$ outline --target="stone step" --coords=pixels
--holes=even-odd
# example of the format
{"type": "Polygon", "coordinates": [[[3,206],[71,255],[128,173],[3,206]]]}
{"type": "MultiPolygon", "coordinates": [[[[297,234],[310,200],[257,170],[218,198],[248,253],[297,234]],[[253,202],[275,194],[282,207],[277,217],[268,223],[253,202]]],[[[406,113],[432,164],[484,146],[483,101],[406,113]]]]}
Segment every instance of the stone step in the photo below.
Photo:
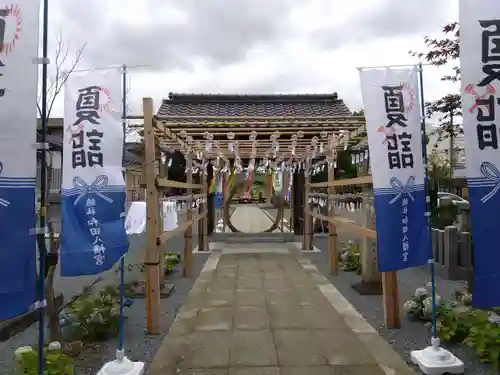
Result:
{"type": "Polygon", "coordinates": [[[213,233],[211,237],[212,241],[220,242],[233,243],[276,243],[295,242],[295,233],[213,233]]]}

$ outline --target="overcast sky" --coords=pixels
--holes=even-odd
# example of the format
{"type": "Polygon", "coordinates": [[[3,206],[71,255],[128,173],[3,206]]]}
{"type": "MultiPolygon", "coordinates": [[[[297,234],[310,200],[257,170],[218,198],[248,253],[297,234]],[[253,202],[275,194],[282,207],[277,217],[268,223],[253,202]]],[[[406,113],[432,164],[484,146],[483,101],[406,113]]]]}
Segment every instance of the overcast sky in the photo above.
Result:
{"type": "MultiPolygon", "coordinates": [[[[415,59],[407,54],[409,50],[422,50],[425,35],[440,35],[440,29],[446,23],[458,20],[458,2],[454,0],[424,0],[412,1],[390,0],[143,0],[88,0],[84,1],[52,0],[50,13],[51,37],[60,31],[74,50],[86,42],[87,46],[80,68],[120,65],[151,65],[145,68],[131,69],[130,77],[131,89],[129,107],[130,113],[141,113],[140,103],[143,96],[153,97],[156,109],[169,92],[208,93],[326,93],[337,92],[352,110],[362,107],[357,67],[364,66],[414,63],[415,59]]],[[[455,89],[438,80],[445,71],[430,67],[425,69],[425,95],[427,100],[435,99],[455,89]]],[[[62,99],[61,95],[52,116],[62,115],[62,99]]],[[[48,49],[54,52],[54,43],[48,49]]]]}

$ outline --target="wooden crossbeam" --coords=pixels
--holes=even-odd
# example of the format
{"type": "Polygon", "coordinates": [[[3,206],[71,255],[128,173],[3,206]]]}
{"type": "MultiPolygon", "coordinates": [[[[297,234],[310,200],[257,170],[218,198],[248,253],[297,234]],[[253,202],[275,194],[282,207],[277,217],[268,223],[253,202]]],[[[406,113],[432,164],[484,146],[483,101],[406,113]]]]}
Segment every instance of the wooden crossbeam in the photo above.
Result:
{"type": "Polygon", "coordinates": [[[364,176],[353,178],[341,180],[328,181],[328,182],[313,183],[311,184],[311,188],[322,188],[326,187],[345,186],[355,185],[368,184],[372,184],[372,176],[368,175],[369,176],[364,176]]]}
{"type": "Polygon", "coordinates": [[[207,216],[208,212],[206,211],[202,213],[203,214],[193,216],[193,218],[184,222],[176,228],[172,230],[163,232],[159,237],[158,241],[161,245],[165,244],[168,240],[174,237],[179,234],[183,233],[195,223],[204,218],[207,216]]]}
{"type": "Polygon", "coordinates": [[[188,183],[170,180],[166,178],[161,177],[157,177],[156,180],[157,187],[162,188],[168,188],[193,189],[203,189],[203,185],[202,184],[198,184],[188,183]]]}
{"type": "Polygon", "coordinates": [[[326,222],[331,222],[339,226],[343,226],[345,230],[361,236],[365,236],[371,239],[376,239],[377,235],[376,231],[362,226],[356,225],[354,221],[340,217],[330,217],[316,213],[311,213],[312,216],[326,222]]]}

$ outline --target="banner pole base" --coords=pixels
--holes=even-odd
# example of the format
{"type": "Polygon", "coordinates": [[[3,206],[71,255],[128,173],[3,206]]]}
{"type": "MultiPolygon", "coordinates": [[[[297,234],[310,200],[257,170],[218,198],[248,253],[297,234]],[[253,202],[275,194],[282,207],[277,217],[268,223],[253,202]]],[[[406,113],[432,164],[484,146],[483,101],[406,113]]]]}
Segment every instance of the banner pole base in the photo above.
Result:
{"type": "Polygon", "coordinates": [[[123,351],[117,351],[117,359],[116,359],[105,364],[97,374],[98,375],[143,375],[145,370],[145,366],[144,362],[134,362],[125,357],[123,351]]]}
{"type": "Polygon", "coordinates": [[[464,374],[464,363],[450,352],[440,346],[440,339],[432,337],[431,340],[431,345],[422,350],[416,350],[411,352],[411,361],[418,366],[425,375],[441,375],[446,373],[453,374],[464,374]]]}

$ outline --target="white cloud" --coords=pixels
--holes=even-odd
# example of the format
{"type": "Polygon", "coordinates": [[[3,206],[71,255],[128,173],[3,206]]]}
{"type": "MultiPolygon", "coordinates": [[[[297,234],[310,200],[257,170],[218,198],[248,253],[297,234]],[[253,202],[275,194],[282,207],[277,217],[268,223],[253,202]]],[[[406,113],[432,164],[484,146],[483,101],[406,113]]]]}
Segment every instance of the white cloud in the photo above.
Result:
{"type": "MultiPolygon", "coordinates": [[[[157,108],[169,92],[224,93],[316,93],[337,92],[352,110],[362,106],[357,66],[405,64],[416,62],[407,51],[424,49],[423,37],[427,35],[439,35],[442,25],[458,19],[457,6],[453,0],[441,0],[432,15],[428,11],[436,1],[424,0],[409,7],[406,2],[394,0],[363,0],[339,2],[328,0],[301,1],[291,0],[243,1],[239,7],[234,5],[235,0],[206,0],[201,11],[193,1],[177,2],[153,0],[143,0],[141,6],[132,0],[108,1],[89,0],[84,3],[58,0],[52,2],[51,32],[62,29],[64,37],[72,42],[73,50],[86,41],[89,47],[81,66],[132,64],[153,64],[150,68],[130,69],[131,90],[129,103],[130,113],[141,113],[141,96],[151,96],[157,108]],[[390,9],[390,14],[383,13],[384,9],[390,9]]],[[[429,101],[456,89],[438,80],[446,71],[430,67],[425,67],[425,96],[429,101]]],[[[55,105],[53,116],[62,116],[62,95],[55,105]]]]}

